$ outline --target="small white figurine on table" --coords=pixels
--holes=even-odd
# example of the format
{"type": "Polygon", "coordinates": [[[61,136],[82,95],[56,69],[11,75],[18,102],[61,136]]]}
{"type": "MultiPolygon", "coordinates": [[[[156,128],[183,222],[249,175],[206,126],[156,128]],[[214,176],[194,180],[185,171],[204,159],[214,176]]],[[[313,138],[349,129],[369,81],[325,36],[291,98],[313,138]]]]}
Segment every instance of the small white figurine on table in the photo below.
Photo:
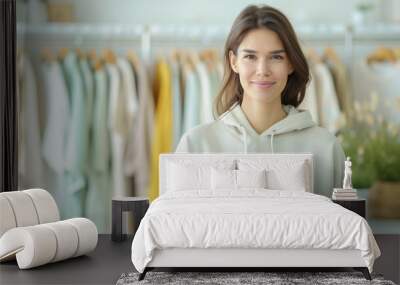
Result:
{"type": "Polygon", "coordinates": [[[334,188],[333,191],[332,195],[332,199],[337,200],[351,200],[358,199],[358,197],[357,190],[353,188],[352,181],[352,168],[351,170],[352,163],[349,156],[344,163],[345,167],[344,174],[343,184],[342,188],[334,188]]]}
{"type": "Polygon", "coordinates": [[[350,161],[350,157],[347,157],[346,161],[345,162],[344,181],[343,179],[343,189],[353,189],[352,184],[352,168],[351,170],[352,162],[350,161]]]}

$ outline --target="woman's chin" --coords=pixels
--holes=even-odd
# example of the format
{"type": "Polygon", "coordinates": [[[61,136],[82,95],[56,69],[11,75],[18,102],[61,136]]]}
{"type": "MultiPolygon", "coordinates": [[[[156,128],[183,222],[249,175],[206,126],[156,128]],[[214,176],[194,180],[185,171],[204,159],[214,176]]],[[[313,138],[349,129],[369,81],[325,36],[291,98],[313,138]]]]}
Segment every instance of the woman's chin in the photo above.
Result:
{"type": "Polygon", "coordinates": [[[280,95],[274,94],[270,92],[256,92],[250,95],[249,94],[249,99],[258,101],[267,103],[271,103],[275,101],[275,100],[279,100],[280,102],[280,95]]]}

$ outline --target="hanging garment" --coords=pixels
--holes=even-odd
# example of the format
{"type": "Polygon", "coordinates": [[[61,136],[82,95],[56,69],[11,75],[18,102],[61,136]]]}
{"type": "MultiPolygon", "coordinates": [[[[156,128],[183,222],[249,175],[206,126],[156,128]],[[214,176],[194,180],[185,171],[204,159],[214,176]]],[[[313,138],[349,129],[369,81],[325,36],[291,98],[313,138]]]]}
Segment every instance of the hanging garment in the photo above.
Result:
{"type": "MultiPolygon", "coordinates": [[[[114,124],[113,128],[116,136],[120,137],[121,147],[118,151],[119,158],[114,162],[119,164],[117,168],[122,170],[119,176],[124,185],[119,185],[125,188],[118,189],[114,189],[117,196],[133,196],[132,182],[129,171],[125,170],[126,160],[126,155],[125,155],[132,146],[130,139],[135,132],[135,124],[138,108],[138,101],[136,91],[135,77],[131,66],[128,60],[118,56],[116,63],[120,80],[120,85],[116,109],[116,113],[114,115],[114,124]]],[[[134,221],[131,214],[127,216],[127,222],[123,224],[127,226],[125,232],[132,233],[134,226],[134,221]]]]}
{"type": "Polygon", "coordinates": [[[171,68],[172,86],[173,110],[173,150],[179,142],[180,138],[182,134],[182,106],[181,93],[180,72],[180,68],[178,62],[174,58],[169,58],[168,62],[171,68]]]}
{"type": "Polygon", "coordinates": [[[162,153],[168,153],[172,151],[172,128],[173,124],[172,105],[171,82],[171,73],[166,61],[161,59],[156,66],[154,90],[156,99],[156,109],[154,131],[151,153],[151,168],[150,175],[151,175],[149,191],[149,199],[152,201],[159,196],[159,155],[162,153]]]}
{"type": "Polygon", "coordinates": [[[200,123],[203,124],[211,122],[215,119],[213,117],[212,96],[211,83],[210,81],[209,70],[204,62],[199,61],[196,65],[196,70],[198,74],[199,78],[200,88],[201,91],[200,96],[200,105],[198,106],[200,109],[200,123]]]}
{"type": "Polygon", "coordinates": [[[66,140],[68,132],[68,126],[70,115],[68,93],[60,64],[56,60],[42,64],[43,69],[44,93],[46,104],[46,112],[47,118],[43,138],[42,151],[44,159],[55,174],[59,175],[63,175],[65,168],[65,164],[66,160],[65,155],[66,140]]]}
{"type": "Polygon", "coordinates": [[[319,112],[318,96],[315,84],[315,77],[311,69],[310,72],[311,77],[309,82],[306,88],[306,92],[304,98],[302,102],[298,107],[298,109],[302,109],[307,110],[309,111],[313,120],[319,125],[320,125],[319,112]]]}
{"type": "Polygon", "coordinates": [[[224,66],[222,62],[221,61],[217,61],[217,67],[216,65],[217,72],[219,76],[220,82],[222,82],[224,75],[224,66]]]}
{"type": "Polygon", "coordinates": [[[18,184],[21,189],[40,187],[43,187],[43,168],[41,154],[41,131],[39,121],[39,109],[37,89],[38,88],[33,67],[31,61],[25,54],[20,54],[17,66],[17,73],[19,85],[18,92],[18,134],[19,138],[18,149],[18,184]]]}
{"type": "Polygon", "coordinates": [[[312,65],[313,73],[315,77],[315,84],[321,108],[318,117],[322,126],[328,129],[331,133],[335,134],[340,126],[340,120],[341,114],[335,90],[333,80],[328,68],[325,64],[319,62],[312,65]]]}
{"type": "Polygon", "coordinates": [[[87,158],[87,124],[85,110],[84,85],[82,76],[79,67],[76,54],[70,52],[66,56],[63,62],[66,80],[69,87],[70,116],[66,147],[66,172],[64,176],[64,182],[66,194],[66,201],[64,202],[66,211],[64,214],[65,219],[84,215],[83,210],[85,195],[85,162],[87,158]]]}
{"type": "Polygon", "coordinates": [[[86,216],[96,224],[99,233],[111,233],[111,203],[112,195],[110,177],[110,151],[108,125],[108,84],[106,70],[102,67],[94,71],[94,81],[95,91],[94,95],[92,119],[93,123],[92,142],[90,150],[91,164],[89,168],[89,189],[86,201],[86,216]]]}
{"type": "Polygon", "coordinates": [[[135,63],[131,63],[137,77],[137,90],[139,101],[139,107],[134,129],[135,131],[130,134],[130,146],[127,150],[125,164],[125,170],[128,175],[134,175],[134,181],[135,185],[134,190],[134,196],[147,197],[148,193],[149,181],[151,140],[153,135],[154,109],[154,105],[147,72],[144,65],[143,65],[138,58],[135,63]]]}
{"type": "Polygon", "coordinates": [[[198,80],[198,76],[195,70],[187,67],[185,71],[186,76],[185,81],[184,103],[183,118],[183,133],[184,133],[196,126],[200,124],[200,102],[201,98],[200,89],[200,85],[198,80]]]}
{"type": "MultiPolygon", "coordinates": [[[[91,139],[92,133],[92,119],[93,115],[92,114],[93,110],[94,82],[93,74],[88,60],[85,56],[84,58],[80,58],[79,63],[80,70],[83,78],[84,86],[85,106],[86,106],[85,110],[86,116],[87,131],[86,135],[87,137],[86,139],[87,149],[91,147],[92,143],[91,139]]],[[[87,169],[90,164],[90,152],[87,152],[86,167],[87,169]]]]}
{"type": "Polygon", "coordinates": [[[119,102],[124,100],[124,97],[120,96],[121,82],[120,76],[116,64],[107,63],[106,68],[109,79],[109,87],[108,91],[109,95],[108,110],[109,115],[108,120],[108,124],[111,140],[111,157],[112,165],[111,163],[112,181],[112,196],[125,196],[126,181],[122,166],[125,143],[122,131],[125,129],[123,125],[125,121],[119,117],[124,115],[119,110],[120,104],[124,104],[124,102],[119,102]]]}
{"type": "Polygon", "coordinates": [[[115,121],[117,130],[126,137],[133,131],[134,132],[133,128],[138,111],[139,107],[139,104],[137,96],[136,85],[134,74],[131,66],[128,60],[124,58],[119,57],[117,60],[117,67],[119,72],[120,82],[120,91],[117,108],[118,114],[115,121]]]}
{"type": "Polygon", "coordinates": [[[336,92],[338,98],[338,102],[341,110],[344,114],[347,121],[351,120],[350,119],[350,114],[353,108],[352,105],[353,100],[351,96],[350,87],[348,80],[348,74],[345,66],[342,62],[338,61],[328,60],[327,65],[332,75],[336,92]]]}
{"type": "Polygon", "coordinates": [[[111,88],[113,85],[113,80],[118,80],[118,90],[115,90],[116,94],[110,93],[110,107],[112,103],[114,107],[110,111],[110,118],[111,134],[113,145],[113,165],[114,196],[132,196],[130,181],[127,177],[125,169],[125,154],[130,133],[134,131],[134,122],[138,108],[138,104],[135,86],[135,79],[133,73],[132,68],[127,60],[122,58],[118,58],[115,66],[117,73],[116,75],[113,66],[108,66],[109,71],[110,72],[111,88]]]}
{"type": "Polygon", "coordinates": [[[216,62],[212,68],[209,73],[211,85],[211,98],[213,114],[213,119],[215,119],[214,116],[215,113],[216,115],[215,108],[215,99],[219,92],[221,87],[221,79],[218,70],[218,65],[216,62]]]}
{"type": "Polygon", "coordinates": [[[62,69],[60,63],[55,60],[42,63],[43,92],[46,108],[46,115],[42,146],[42,151],[43,157],[46,162],[47,167],[44,168],[45,185],[44,189],[49,189],[58,205],[62,216],[66,211],[66,192],[63,184],[64,178],[64,174],[66,170],[66,143],[69,127],[70,111],[68,93],[62,69]]]}

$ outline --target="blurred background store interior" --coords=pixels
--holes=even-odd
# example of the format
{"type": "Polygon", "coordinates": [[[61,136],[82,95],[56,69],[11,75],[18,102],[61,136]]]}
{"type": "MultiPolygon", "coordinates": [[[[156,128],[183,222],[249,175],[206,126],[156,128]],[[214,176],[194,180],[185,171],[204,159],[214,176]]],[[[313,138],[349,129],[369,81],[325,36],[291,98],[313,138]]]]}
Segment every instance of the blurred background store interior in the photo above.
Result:
{"type": "MultiPolygon", "coordinates": [[[[182,134],[194,126],[213,120],[212,101],[217,94],[222,81],[223,71],[222,53],[225,41],[234,19],[245,6],[252,4],[267,4],[279,9],[289,18],[298,36],[311,68],[312,81],[307,90],[308,99],[302,107],[310,110],[315,120],[339,137],[346,153],[353,160],[353,185],[358,191],[359,197],[367,199],[368,220],[374,233],[400,233],[400,0],[350,0],[322,1],[312,0],[251,1],[139,0],[17,0],[17,67],[19,114],[19,189],[45,188],[54,196],[60,208],[62,218],[82,216],[92,219],[101,233],[111,233],[111,197],[116,196],[147,196],[157,184],[158,170],[151,165],[160,153],[173,152],[182,134]],[[328,78],[323,78],[317,73],[321,67],[328,72],[328,78]]],[[[130,232],[135,225],[130,222],[124,231],[130,232]]]]}

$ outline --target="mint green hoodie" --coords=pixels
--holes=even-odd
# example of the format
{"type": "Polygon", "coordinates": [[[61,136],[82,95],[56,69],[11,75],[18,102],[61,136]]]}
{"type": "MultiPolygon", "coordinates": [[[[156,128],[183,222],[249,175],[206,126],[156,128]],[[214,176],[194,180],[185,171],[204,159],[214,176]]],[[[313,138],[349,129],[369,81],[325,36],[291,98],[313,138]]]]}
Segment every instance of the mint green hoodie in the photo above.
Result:
{"type": "Polygon", "coordinates": [[[292,106],[284,106],[284,109],[288,116],[282,120],[276,123],[259,135],[250,124],[241,107],[237,104],[213,122],[195,127],[184,134],[175,152],[184,153],[217,153],[221,152],[232,153],[312,153],[314,162],[314,193],[323,195],[330,197],[334,187],[341,187],[344,168],[345,155],[341,146],[336,137],[325,129],[317,126],[310,115],[309,111],[303,110],[298,110],[292,106]]]}

